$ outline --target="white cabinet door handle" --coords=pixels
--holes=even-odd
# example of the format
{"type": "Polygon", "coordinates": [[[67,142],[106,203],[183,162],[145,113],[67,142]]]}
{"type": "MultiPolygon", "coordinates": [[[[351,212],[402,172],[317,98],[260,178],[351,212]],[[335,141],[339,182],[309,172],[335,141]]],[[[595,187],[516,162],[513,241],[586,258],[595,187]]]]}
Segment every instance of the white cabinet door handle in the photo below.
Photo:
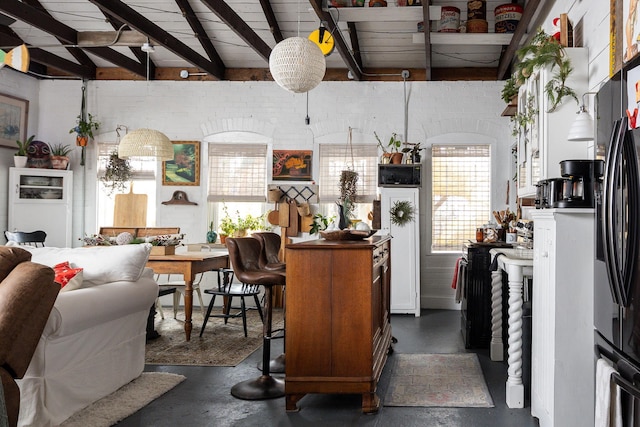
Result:
{"type": "Polygon", "coordinates": [[[548,258],[549,255],[547,251],[545,251],[541,253],[541,256],[544,258],[548,258]]]}

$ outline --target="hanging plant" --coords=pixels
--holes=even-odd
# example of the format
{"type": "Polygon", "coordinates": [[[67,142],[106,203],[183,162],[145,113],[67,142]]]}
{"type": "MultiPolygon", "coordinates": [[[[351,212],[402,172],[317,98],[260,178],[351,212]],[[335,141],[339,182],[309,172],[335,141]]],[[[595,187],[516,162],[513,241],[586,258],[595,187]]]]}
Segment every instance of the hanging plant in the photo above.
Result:
{"type": "Polygon", "coordinates": [[[113,151],[110,155],[106,166],[104,175],[100,179],[104,186],[109,196],[116,191],[124,191],[133,174],[131,166],[128,160],[119,158],[117,152],[113,151]]]}
{"type": "Polygon", "coordinates": [[[357,185],[359,177],[359,173],[353,170],[354,160],[352,146],[352,130],[349,126],[348,137],[348,146],[351,157],[351,164],[349,165],[345,159],[346,168],[341,171],[339,182],[340,198],[337,202],[340,216],[339,227],[341,229],[347,228],[353,215],[357,194],[357,185]]]}
{"type": "Polygon", "coordinates": [[[519,49],[516,53],[519,60],[514,66],[514,72],[506,81],[501,94],[502,99],[507,103],[518,94],[518,90],[536,69],[548,67],[552,70],[557,69],[545,87],[545,93],[550,103],[549,112],[554,112],[566,96],[570,96],[578,103],[580,103],[574,90],[566,85],[566,81],[573,70],[570,60],[567,56],[564,47],[554,38],[539,28],[531,43],[519,49]]]}
{"type": "Polygon", "coordinates": [[[415,210],[412,204],[408,201],[396,201],[389,211],[392,224],[397,225],[402,227],[409,222],[414,221],[415,210]]]}

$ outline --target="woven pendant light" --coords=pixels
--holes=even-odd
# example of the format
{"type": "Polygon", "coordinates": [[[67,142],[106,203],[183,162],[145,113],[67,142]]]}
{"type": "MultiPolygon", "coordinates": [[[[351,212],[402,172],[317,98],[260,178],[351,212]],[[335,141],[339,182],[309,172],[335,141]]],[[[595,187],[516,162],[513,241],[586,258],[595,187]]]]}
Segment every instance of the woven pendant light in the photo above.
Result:
{"type": "Polygon", "coordinates": [[[155,130],[142,128],[128,133],[122,138],[118,147],[118,155],[121,159],[135,156],[146,157],[155,157],[159,160],[167,161],[174,158],[173,146],[169,138],[161,132],[155,130]]]}
{"type": "Polygon", "coordinates": [[[270,72],[278,85],[291,92],[298,93],[304,93],[316,87],[323,79],[326,69],[326,64],[324,55],[319,47],[314,43],[306,38],[300,37],[291,37],[282,41],[275,46],[270,54],[269,63],[270,72]]]}

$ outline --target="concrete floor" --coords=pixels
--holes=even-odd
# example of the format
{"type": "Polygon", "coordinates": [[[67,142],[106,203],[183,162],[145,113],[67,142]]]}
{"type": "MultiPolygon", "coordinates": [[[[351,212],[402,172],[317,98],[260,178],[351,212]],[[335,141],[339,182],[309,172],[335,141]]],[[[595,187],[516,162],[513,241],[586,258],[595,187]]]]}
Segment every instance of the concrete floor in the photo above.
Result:
{"type": "MultiPolygon", "coordinates": [[[[506,362],[491,362],[488,349],[474,350],[465,350],[460,333],[460,315],[458,311],[435,310],[423,310],[420,318],[407,315],[392,315],[392,334],[399,340],[386,366],[389,367],[394,354],[405,353],[455,353],[474,352],[478,355],[486,381],[495,404],[495,408],[432,408],[382,407],[376,415],[362,415],[361,410],[361,399],[359,395],[308,395],[299,401],[300,412],[288,414],[284,408],[284,398],[262,401],[242,401],[231,396],[230,389],[235,383],[260,375],[256,367],[261,360],[261,350],[257,351],[236,367],[148,366],[144,370],[179,373],[186,376],[187,380],[120,423],[120,427],[149,426],[229,427],[260,426],[383,426],[408,427],[412,426],[519,427],[539,426],[536,418],[531,417],[528,400],[524,409],[509,409],[505,403],[506,362]]],[[[390,378],[389,369],[384,369],[378,388],[378,395],[382,400],[386,392],[390,378]]],[[[275,340],[272,355],[281,353],[281,340],[275,340]]]]}

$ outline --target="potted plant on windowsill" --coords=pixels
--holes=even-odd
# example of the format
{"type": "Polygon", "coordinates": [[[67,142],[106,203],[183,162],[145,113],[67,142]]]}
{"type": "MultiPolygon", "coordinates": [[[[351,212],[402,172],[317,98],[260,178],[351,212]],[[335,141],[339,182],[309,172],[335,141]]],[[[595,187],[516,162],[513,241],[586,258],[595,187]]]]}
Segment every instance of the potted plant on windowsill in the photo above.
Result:
{"type": "Polygon", "coordinates": [[[68,145],[56,144],[51,146],[51,161],[53,169],[64,170],[68,169],[69,159],[68,155],[73,149],[68,145]]]}
{"type": "Polygon", "coordinates": [[[14,156],[14,166],[22,168],[26,167],[28,157],[27,156],[27,148],[31,143],[35,137],[35,135],[31,135],[25,142],[18,140],[16,142],[18,149],[14,156]]]}

